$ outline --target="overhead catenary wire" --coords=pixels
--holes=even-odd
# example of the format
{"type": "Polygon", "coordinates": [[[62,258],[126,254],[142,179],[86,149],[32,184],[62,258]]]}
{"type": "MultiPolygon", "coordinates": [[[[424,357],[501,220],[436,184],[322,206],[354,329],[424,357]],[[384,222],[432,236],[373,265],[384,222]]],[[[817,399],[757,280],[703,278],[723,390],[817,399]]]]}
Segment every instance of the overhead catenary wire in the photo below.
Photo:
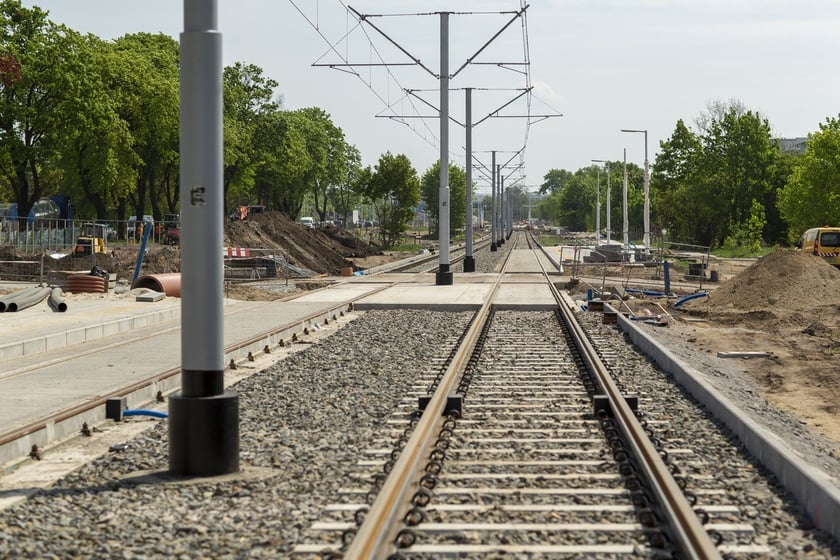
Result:
{"type": "MultiPolygon", "coordinates": [[[[418,90],[404,87],[389,66],[416,65],[437,78],[441,77],[423,64],[421,59],[399,44],[370,20],[376,18],[440,15],[440,12],[407,12],[391,14],[362,14],[346,4],[343,0],[336,0],[345,11],[348,22],[351,16],[357,22],[351,29],[349,23],[345,26],[347,30],[338,42],[332,43],[321,30],[319,23],[306,16],[293,0],[289,1],[330,47],[312,66],[324,66],[345,71],[359,78],[385,107],[377,116],[400,122],[408,127],[428,144],[437,148],[441,141],[426,121],[435,117],[422,114],[415,97],[430,107],[435,107],[411,93],[418,90]],[[366,64],[351,62],[349,58],[349,35],[360,27],[374,56],[370,56],[371,77],[367,80],[356,70],[366,64]],[[410,63],[387,63],[363,23],[367,24],[411,61],[410,63]],[[374,85],[372,71],[373,66],[384,67],[388,83],[388,93],[383,95],[374,85]],[[391,79],[406,94],[394,101],[390,100],[391,79]],[[339,57],[340,63],[320,62],[331,53],[339,57]],[[398,114],[394,106],[402,106],[407,103],[411,114],[398,114]],[[346,46],[346,54],[342,55],[336,46],[343,41],[346,46]],[[417,120],[423,121],[421,127],[411,124],[417,120]]],[[[509,61],[501,63],[493,63],[498,67],[508,69],[513,65],[522,65],[525,70],[518,72],[526,78],[526,89],[530,87],[530,62],[528,58],[529,48],[527,44],[527,21],[524,17],[529,5],[520,0],[518,10],[447,12],[451,15],[512,15],[511,19],[472,55],[455,73],[461,72],[469,63],[475,63],[475,58],[481,54],[491,42],[512,25],[518,18],[522,18],[522,33],[524,62],[509,61]]],[[[525,135],[526,142],[528,135],[527,128],[530,124],[530,93],[525,93],[525,99],[529,109],[527,113],[525,135]]],[[[524,150],[521,154],[521,164],[524,169],[524,150]]],[[[461,154],[452,154],[453,159],[459,159],[461,154]]],[[[453,119],[456,124],[464,125],[453,119]]]]}

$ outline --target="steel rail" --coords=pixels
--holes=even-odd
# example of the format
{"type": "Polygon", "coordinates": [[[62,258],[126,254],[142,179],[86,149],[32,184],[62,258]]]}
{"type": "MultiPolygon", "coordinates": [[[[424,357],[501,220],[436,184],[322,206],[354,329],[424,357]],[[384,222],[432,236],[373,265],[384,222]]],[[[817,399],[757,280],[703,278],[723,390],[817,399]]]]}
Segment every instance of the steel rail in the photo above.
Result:
{"type": "MultiPolygon", "coordinates": [[[[654,493],[678,544],[685,557],[698,560],[718,560],[722,557],[663,460],[623,396],[580,325],[574,318],[574,311],[561,295],[553,283],[549,281],[549,287],[559,306],[560,314],[583,358],[607,398],[617,424],[632,452],[637,459],[644,474],[654,493]]],[[[548,273],[538,258],[544,276],[548,280],[548,273]]]]}
{"type": "MultiPolygon", "coordinates": [[[[399,272],[406,269],[413,268],[432,262],[436,262],[433,269],[424,270],[424,272],[434,271],[438,269],[437,261],[439,256],[433,254],[404,265],[397,265],[381,272],[399,272]]],[[[466,246],[452,250],[453,255],[449,264],[454,264],[464,260],[466,253],[466,246]],[[455,256],[454,253],[465,253],[455,256]]],[[[491,242],[488,236],[474,244],[474,252],[489,247],[491,242]]]]}
{"type": "Polygon", "coordinates": [[[492,309],[494,297],[500,285],[512,253],[512,249],[507,255],[501,271],[464,337],[461,346],[448,366],[417,424],[375,499],[345,554],[346,558],[373,560],[387,558],[395,549],[394,541],[400,529],[399,521],[409,510],[409,497],[419,485],[423,463],[428,460],[428,456],[445,418],[444,413],[448,398],[452,394],[467,365],[492,309]]]}

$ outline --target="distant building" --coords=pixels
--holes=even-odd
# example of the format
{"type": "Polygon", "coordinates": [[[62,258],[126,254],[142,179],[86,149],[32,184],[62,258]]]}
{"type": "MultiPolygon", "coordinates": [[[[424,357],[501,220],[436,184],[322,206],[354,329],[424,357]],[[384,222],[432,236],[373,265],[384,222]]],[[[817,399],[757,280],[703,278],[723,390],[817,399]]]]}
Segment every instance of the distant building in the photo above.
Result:
{"type": "Polygon", "coordinates": [[[807,137],[799,137],[791,139],[783,138],[774,139],[778,145],[781,152],[786,153],[792,152],[795,153],[804,153],[806,149],[807,137]]]}

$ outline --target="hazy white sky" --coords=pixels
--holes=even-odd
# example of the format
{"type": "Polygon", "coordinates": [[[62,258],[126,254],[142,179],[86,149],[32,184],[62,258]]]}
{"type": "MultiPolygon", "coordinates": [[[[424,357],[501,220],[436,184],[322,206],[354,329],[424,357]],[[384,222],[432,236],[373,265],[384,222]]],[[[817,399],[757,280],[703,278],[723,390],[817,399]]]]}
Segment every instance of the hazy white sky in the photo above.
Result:
{"type": "MultiPolygon", "coordinates": [[[[806,136],[828,117],[839,115],[840,2],[833,0],[533,0],[526,13],[531,82],[537,94],[531,105],[531,114],[564,114],[532,124],[526,137],[524,118],[489,119],[473,129],[473,147],[479,160],[489,165],[489,150],[498,150],[498,162],[504,162],[525,144],[525,185],[539,185],[549,168],[579,169],[594,159],[622,160],[624,147],[629,161],[641,165],[644,158],[644,136],[619,132],[621,128],[647,129],[650,162],[681,117],[691,126],[710,101],[736,99],[769,119],[775,137],[806,136]]],[[[332,69],[312,67],[312,62],[339,62],[339,54],[354,62],[378,62],[377,52],[389,63],[408,60],[369,26],[358,27],[338,0],[219,0],[219,27],[224,39],[225,65],[240,61],[260,65],[266,75],[278,81],[286,110],[313,105],[323,107],[362,153],[365,164],[373,164],[384,151],[407,154],[421,174],[439,157],[437,120],[409,119],[408,126],[376,115],[391,114],[433,115],[439,105],[438,82],[430,74],[408,66],[392,67],[390,80],[382,68],[365,68],[358,77],[332,69]],[[413,96],[406,99],[402,88],[414,89],[432,108],[413,96]],[[332,54],[319,32],[338,47],[332,54]],[[349,41],[338,41],[348,31],[349,41]]],[[[40,5],[58,23],[108,39],[135,32],[162,32],[177,38],[183,27],[182,0],[23,0],[24,6],[40,5]]],[[[518,10],[519,0],[344,0],[362,14],[411,14],[444,11],[460,12],[450,16],[450,72],[454,72],[512,18],[498,12],[518,10]]],[[[473,121],[479,120],[511,98],[526,84],[522,73],[486,65],[468,67],[451,81],[451,117],[464,122],[464,87],[481,88],[473,92],[473,121]]],[[[407,15],[370,20],[436,74],[439,70],[439,17],[407,15]]],[[[517,20],[475,60],[490,63],[523,61],[523,28],[517,20]]],[[[464,165],[464,128],[453,123],[448,144],[454,162],[464,165]]],[[[525,112],[524,98],[501,112],[516,116],[525,112]]]]}

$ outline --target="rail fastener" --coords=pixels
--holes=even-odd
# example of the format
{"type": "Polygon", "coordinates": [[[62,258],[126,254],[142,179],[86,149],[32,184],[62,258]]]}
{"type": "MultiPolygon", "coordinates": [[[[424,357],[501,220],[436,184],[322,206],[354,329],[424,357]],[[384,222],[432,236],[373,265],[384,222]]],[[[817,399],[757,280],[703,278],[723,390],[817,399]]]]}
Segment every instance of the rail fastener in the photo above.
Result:
{"type": "MultiPolygon", "coordinates": [[[[447,396],[447,402],[441,415],[446,416],[453,412],[457,414],[459,417],[462,416],[463,406],[463,396],[447,396]]],[[[431,396],[422,396],[418,398],[418,409],[424,411],[431,400],[431,396]]]]}
{"type": "MultiPolygon", "coordinates": [[[[606,395],[595,395],[593,399],[593,410],[596,415],[600,412],[603,411],[607,412],[610,416],[614,416],[609,397],[606,395]]],[[[635,413],[638,409],[639,397],[636,395],[623,395],[623,398],[630,408],[635,413]]]]}

